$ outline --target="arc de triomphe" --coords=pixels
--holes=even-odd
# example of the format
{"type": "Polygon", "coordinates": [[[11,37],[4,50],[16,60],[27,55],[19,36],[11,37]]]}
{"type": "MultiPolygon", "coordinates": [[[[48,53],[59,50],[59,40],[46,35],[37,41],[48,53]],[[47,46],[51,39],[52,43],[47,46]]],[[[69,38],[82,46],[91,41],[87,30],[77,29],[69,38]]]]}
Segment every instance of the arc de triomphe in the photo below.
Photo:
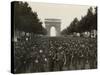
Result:
{"type": "Polygon", "coordinates": [[[45,19],[45,26],[47,30],[47,36],[50,36],[51,31],[50,33],[50,31],[51,27],[55,27],[56,32],[56,36],[60,36],[60,29],[61,23],[61,19],[51,19],[47,18],[49,19],[45,19]]]}

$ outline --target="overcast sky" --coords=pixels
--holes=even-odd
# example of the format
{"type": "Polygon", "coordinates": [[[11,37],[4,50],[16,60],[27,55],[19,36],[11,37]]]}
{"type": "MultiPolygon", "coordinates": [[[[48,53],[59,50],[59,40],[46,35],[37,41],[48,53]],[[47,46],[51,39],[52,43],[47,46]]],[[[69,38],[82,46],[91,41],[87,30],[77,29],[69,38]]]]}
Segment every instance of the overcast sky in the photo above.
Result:
{"type": "Polygon", "coordinates": [[[75,17],[76,17],[80,20],[82,16],[86,15],[87,11],[87,10],[90,6],[76,5],[61,4],[57,4],[45,3],[38,3],[28,2],[30,7],[31,7],[33,11],[37,12],[38,16],[43,23],[44,28],[45,27],[44,20],[46,18],[54,18],[61,19],[61,30],[62,30],[70,25],[70,24],[75,17]]]}

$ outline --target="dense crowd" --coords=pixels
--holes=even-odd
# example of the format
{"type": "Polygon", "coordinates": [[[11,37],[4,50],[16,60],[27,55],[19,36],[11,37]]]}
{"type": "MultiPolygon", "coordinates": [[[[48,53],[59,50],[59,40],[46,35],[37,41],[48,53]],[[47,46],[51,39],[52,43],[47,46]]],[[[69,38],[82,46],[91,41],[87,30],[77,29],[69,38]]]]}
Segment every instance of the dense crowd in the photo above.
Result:
{"type": "Polygon", "coordinates": [[[97,40],[95,39],[90,38],[74,37],[31,37],[33,38],[27,37],[22,37],[16,42],[14,42],[14,71],[15,73],[36,72],[40,72],[57,71],[72,70],[89,69],[93,69],[97,68],[97,40]]]}

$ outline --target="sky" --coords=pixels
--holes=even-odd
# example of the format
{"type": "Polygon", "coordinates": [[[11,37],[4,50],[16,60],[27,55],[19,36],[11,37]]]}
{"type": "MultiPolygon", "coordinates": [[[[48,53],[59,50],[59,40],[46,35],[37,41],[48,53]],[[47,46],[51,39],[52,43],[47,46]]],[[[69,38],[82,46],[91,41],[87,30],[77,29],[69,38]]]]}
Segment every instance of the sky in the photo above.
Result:
{"type": "Polygon", "coordinates": [[[43,23],[44,28],[45,27],[44,20],[46,18],[52,18],[61,19],[61,30],[62,30],[67,27],[68,27],[75,17],[79,18],[77,19],[80,20],[82,16],[86,15],[88,8],[90,8],[90,6],[82,5],[74,5],[64,4],[60,4],[46,3],[42,3],[28,2],[29,6],[31,7],[33,12],[35,11],[36,13],[37,11],[38,17],[43,23]]]}

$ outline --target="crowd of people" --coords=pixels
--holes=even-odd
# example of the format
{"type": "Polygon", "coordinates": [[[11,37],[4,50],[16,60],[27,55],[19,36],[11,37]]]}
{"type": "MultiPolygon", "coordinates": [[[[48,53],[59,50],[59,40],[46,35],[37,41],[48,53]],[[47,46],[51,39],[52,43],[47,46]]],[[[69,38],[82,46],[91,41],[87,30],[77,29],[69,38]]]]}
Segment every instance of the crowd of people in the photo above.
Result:
{"type": "Polygon", "coordinates": [[[97,68],[97,40],[95,39],[90,38],[74,37],[43,37],[32,37],[32,38],[24,36],[25,37],[21,37],[17,42],[14,42],[14,72],[17,73],[40,72],[56,71],[73,70],[89,69],[93,69],[97,68]]]}

